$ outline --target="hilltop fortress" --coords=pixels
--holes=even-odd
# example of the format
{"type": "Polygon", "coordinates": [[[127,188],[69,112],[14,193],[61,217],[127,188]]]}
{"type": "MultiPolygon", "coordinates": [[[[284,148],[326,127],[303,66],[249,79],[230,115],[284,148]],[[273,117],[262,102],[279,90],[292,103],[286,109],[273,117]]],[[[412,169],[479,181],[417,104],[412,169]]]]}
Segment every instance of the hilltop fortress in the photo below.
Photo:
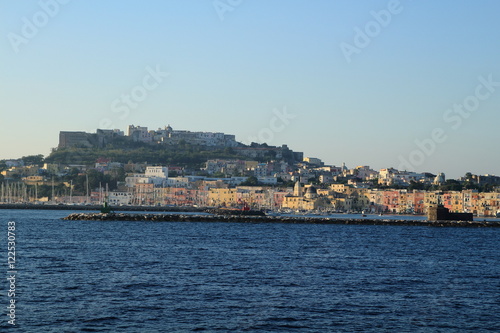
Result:
{"type": "Polygon", "coordinates": [[[129,125],[127,135],[122,131],[118,129],[97,129],[95,133],[90,133],[79,131],[60,131],[58,149],[71,148],[102,148],[108,145],[116,142],[135,143],[139,142],[145,144],[170,146],[171,145],[187,144],[201,146],[207,149],[230,148],[235,152],[241,155],[251,158],[259,158],[271,153],[277,159],[286,159],[290,161],[302,161],[303,157],[303,152],[292,152],[286,144],[280,147],[256,144],[246,145],[237,141],[234,135],[217,132],[195,132],[184,130],[174,130],[170,125],[154,130],[149,130],[145,127],[129,125]]]}
{"type": "Polygon", "coordinates": [[[194,132],[183,130],[173,130],[171,126],[166,126],[157,130],[149,130],[145,127],[129,125],[127,135],[122,131],[118,129],[97,129],[96,133],[74,132],[61,131],[59,137],[59,143],[58,148],[81,147],[102,147],[118,138],[124,138],[130,140],[130,142],[137,142],[161,144],[178,144],[183,142],[195,145],[227,147],[236,147],[240,144],[235,140],[235,136],[217,132],[194,132]]]}

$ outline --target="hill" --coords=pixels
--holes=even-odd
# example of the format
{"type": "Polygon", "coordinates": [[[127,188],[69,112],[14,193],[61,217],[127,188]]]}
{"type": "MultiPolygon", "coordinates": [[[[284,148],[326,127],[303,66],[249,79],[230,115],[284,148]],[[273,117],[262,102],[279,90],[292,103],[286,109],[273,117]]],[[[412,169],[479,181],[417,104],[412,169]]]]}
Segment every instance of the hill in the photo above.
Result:
{"type": "Polygon", "coordinates": [[[293,163],[301,159],[302,154],[293,152],[285,146],[281,147],[274,147],[263,144],[253,144],[249,146],[243,145],[239,147],[209,147],[201,145],[195,145],[182,142],[176,145],[156,145],[147,143],[118,141],[109,143],[104,147],[83,147],[55,148],[48,157],[44,158],[46,163],[74,164],[85,165],[92,165],[100,158],[106,158],[116,162],[125,163],[131,162],[136,163],[146,162],[150,164],[167,165],[176,165],[194,168],[200,168],[208,159],[230,159],[253,160],[264,162],[272,160],[284,160],[289,163],[293,163]]]}

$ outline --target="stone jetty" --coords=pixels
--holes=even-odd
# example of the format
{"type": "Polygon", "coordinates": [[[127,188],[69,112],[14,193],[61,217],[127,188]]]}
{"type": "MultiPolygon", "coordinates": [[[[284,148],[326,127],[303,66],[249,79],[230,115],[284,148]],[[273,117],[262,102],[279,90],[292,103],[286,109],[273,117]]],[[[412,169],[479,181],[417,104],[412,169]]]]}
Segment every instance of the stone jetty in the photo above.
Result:
{"type": "Polygon", "coordinates": [[[120,221],[155,222],[226,222],[249,223],[292,223],[329,224],[374,225],[424,226],[445,227],[500,227],[500,222],[486,221],[436,221],[414,220],[376,219],[350,219],[326,217],[311,217],[303,216],[299,217],[293,216],[267,216],[223,215],[179,214],[152,214],[104,213],[74,213],[62,219],[70,221],[120,221]]]}

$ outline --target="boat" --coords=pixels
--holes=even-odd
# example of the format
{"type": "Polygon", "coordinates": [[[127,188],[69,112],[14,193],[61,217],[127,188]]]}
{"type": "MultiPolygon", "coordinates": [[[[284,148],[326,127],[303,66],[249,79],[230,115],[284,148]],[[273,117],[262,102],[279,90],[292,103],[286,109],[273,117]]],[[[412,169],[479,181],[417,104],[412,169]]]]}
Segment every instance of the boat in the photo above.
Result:
{"type": "Polygon", "coordinates": [[[280,216],[282,215],[278,212],[270,210],[264,212],[266,216],[280,216]]]}

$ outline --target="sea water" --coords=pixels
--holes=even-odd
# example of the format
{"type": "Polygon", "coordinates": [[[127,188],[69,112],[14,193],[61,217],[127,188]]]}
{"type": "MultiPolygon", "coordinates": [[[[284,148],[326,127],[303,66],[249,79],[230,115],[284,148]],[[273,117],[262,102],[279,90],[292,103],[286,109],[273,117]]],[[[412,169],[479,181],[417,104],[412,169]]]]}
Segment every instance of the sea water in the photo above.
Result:
{"type": "Polygon", "coordinates": [[[16,329],[20,332],[294,332],[457,332],[500,331],[500,228],[446,228],[403,226],[380,226],[259,223],[129,222],[62,221],[69,211],[0,210],[2,273],[8,278],[8,221],[15,222],[15,297],[8,297],[9,281],[4,279],[0,301],[3,312],[0,327],[16,329]],[[9,323],[8,308],[11,299],[15,299],[15,326],[9,323]]]}

